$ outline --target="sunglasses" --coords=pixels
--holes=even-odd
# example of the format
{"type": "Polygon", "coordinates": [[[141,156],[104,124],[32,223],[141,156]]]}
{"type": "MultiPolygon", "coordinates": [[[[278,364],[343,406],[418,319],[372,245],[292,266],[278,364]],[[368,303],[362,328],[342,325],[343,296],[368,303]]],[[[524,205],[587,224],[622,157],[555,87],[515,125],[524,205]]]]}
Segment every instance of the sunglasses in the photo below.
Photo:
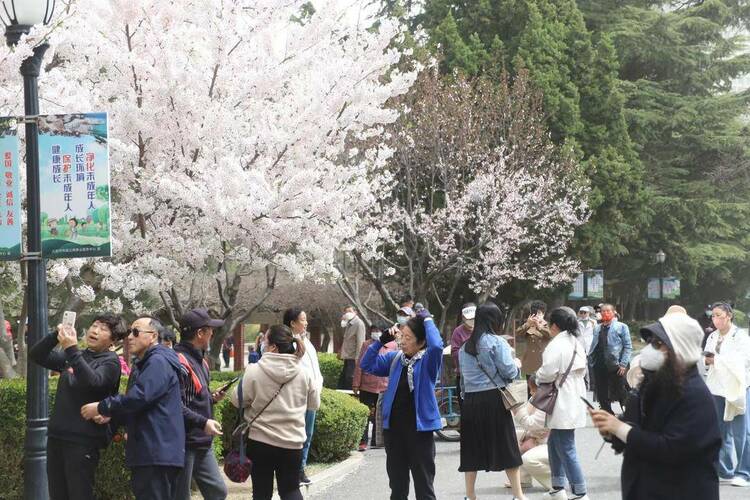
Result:
{"type": "Polygon", "coordinates": [[[157,333],[156,331],[152,330],[140,330],[137,328],[132,328],[127,331],[128,335],[132,335],[135,339],[136,338],[142,333],[157,333]]]}

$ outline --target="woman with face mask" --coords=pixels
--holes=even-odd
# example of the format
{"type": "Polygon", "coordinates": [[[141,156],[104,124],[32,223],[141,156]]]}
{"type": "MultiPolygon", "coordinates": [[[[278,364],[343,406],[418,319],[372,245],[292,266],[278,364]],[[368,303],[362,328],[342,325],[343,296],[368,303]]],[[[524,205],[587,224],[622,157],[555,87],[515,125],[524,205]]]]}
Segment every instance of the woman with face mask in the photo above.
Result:
{"type": "Polygon", "coordinates": [[[641,337],[649,344],[641,351],[640,364],[644,380],[631,395],[622,420],[602,410],[590,411],[594,424],[605,439],[611,441],[616,452],[624,451],[621,479],[622,500],[719,500],[718,480],[714,466],[721,444],[717,417],[712,404],[712,397],[699,373],[697,364],[701,356],[702,329],[697,322],[682,312],[674,312],[666,315],[656,323],[641,329],[641,337]]]}

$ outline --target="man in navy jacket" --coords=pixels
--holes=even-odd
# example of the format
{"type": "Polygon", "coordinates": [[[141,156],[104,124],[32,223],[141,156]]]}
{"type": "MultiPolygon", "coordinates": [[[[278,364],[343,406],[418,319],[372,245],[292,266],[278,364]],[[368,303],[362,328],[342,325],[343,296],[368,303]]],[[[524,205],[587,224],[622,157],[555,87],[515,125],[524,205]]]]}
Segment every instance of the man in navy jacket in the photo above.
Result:
{"type": "Polygon", "coordinates": [[[131,373],[126,394],[108,397],[100,402],[87,404],[81,408],[81,415],[102,424],[108,423],[110,419],[125,423],[127,430],[126,464],[131,470],[131,486],[136,500],[171,500],[175,491],[177,479],[185,459],[185,430],[182,413],[181,386],[181,367],[177,354],[172,350],[158,343],[160,323],[153,318],[140,318],[133,323],[127,338],[131,353],[138,358],[131,373]]]}

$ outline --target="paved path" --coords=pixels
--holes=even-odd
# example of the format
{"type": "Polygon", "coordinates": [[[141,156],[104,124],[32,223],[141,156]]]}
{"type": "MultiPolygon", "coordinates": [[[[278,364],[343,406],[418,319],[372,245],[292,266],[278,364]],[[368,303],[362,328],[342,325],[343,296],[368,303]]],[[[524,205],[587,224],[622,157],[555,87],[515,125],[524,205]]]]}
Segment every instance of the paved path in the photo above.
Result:
{"type": "MultiPolygon", "coordinates": [[[[387,500],[389,496],[388,480],[385,470],[385,454],[383,449],[367,451],[359,467],[353,472],[339,479],[328,487],[305,496],[306,500],[387,500]]],[[[608,444],[601,452],[597,460],[595,457],[602,443],[597,432],[591,427],[577,431],[577,447],[587,482],[591,500],[617,500],[621,498],[619,480],[621,457],[614,454],[608,444]]],[[[459,460],[459,444],[437,441],[437,455],[436,459],[437,473],[435,482],[437,498],[441,500],[463,500],[464,490],[463,475],[457,472],[459,460]]],[[[477,496],[481,499],[511,499],[510,490],[503,487],[506,478],[504,473],[484,473],[480,472],[477,485],[477,496]]],[[[721,500],[750,500],[750,489],[727,486],[721,486],[721,500]]],[[[544,490],[538,486],[527,491],[527,495],[530,500],[539,500],[543,498],[544,490]]],[[[413,490],[410,498],[414,498],[413,490]]]]}

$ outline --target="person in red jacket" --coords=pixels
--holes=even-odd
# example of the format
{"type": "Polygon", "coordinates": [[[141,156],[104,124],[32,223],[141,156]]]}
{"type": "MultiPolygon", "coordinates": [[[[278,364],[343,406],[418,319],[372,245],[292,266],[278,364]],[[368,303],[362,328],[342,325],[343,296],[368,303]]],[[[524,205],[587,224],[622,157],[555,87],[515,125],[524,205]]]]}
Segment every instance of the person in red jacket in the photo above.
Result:
{"type": "MultiPolygon", "coordinates": [[[[359,451],[366,451],[369,432],[369,425],[372,421],[373,427],[371,446],[376,446],[376,421],[375,414],[378,396],[386,390],[388,386],[388,377],[379,377],[362,371],[360,366],[361,360],[367,350],[371,344],[380,338],[383,330],[383,326],[373,325],[370,328],[370,337],[363,342],[355,368],[352,387],[354,394],[358,396],[361,403],[366,405],[370,409],[370,413],[368,421],[366,421],[364,431],[359,446],[359,451]]],[[[397,350],[397,345],[395,341],[391,341],[383,346],[378,353],[382,355],[388,352],[397,350]]]]}

